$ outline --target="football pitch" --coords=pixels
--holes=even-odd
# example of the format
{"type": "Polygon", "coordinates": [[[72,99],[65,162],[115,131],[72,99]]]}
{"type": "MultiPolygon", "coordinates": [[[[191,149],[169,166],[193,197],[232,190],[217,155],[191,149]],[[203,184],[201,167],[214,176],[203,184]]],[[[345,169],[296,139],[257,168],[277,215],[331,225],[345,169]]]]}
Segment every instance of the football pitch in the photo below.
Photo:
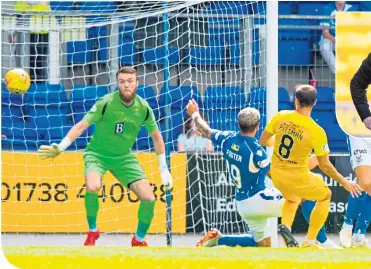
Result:
{"type": "Polygon", "coordinates": [[[335,249],[319,250],[315,249],[259,248],[227,248],[223,247],[198,249],[194,248],[164,247],[137,248],[119,247],[87,247],[35,246],[4,246],[3,251],[7,259],[18,268],[51,268],[55,269],[78,268],[96,269],[131,268],[135,269],[154,268],[192,269],[203,268],[243,268],[247,269],[258,268],[265,268],[269,269],[278,268],[319,268],[323,269],[332,268],[338,269],[343,268],[371,268],[371,250],[363,249],[335,249]]]}

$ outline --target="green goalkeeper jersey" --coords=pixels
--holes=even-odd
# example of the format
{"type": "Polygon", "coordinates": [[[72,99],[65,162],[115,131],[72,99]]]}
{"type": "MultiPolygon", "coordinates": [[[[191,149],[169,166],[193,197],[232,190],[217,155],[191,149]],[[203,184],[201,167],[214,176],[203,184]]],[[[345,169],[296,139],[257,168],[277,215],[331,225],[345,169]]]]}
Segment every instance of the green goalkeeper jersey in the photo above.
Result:
{"type": "Polygon", "coordinates": [[[135,141],[139,131],[144,123],[148,134],[158,129],[152,109],[144,99],[137,95],[132,105],[128,107],[123,104],[120,98],[119,91],[114,92],[106,95],[99,100],[82,119],[90,125],[96,123],[95,131],[85,151],[90,151],[102,155],[112,157],[117,157],[130,152],[135,141]]]}

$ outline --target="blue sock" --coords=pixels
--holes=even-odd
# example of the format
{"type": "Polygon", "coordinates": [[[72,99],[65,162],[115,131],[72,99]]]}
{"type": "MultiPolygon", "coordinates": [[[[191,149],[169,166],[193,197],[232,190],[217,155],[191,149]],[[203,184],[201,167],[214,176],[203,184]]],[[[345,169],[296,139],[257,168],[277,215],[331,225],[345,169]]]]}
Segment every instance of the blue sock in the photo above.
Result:
{"type": "MultiPolygon", "coordinates": [[[[304,216],[308,223],[309,223],[311,213],[316,203],[317,202],[306,200],[302,205],[302,212],[304,216]]],[[[316,238],[318,242],[323,243],[327,240],[326,230],[326,226],[324,224],[320,230],[316,238]]]]}
{"type": "Polygon", "coordinates": [[[355,234],[366,234],[366,231],[370,223],[371,219],[371,196],[367,194],[366,193],[361,207],[360,213],[357,220],[355,227],[355,234]]]}
{"type": "Polygon", "coordinates": [[[354,198],[350,195],[349,194],[347,209],[345,213],[344,222],[344,224],[346,224],[350,226],[353,226],[355,218],[359,215],[361,208],[365,195],[365,193],[363,193],[362,196],[358,197],[354,197],[354,198]]]}
{"type": "Polygon", "coordinates": [[[250,234],[244,234],[242,235],[232,235],[234,236],[224,235],[218,241],[218,245],[223,245],[233,247],[239,246],[244,247],[256,247],[256,243],[252,237],[252,235],[250,234]]]}

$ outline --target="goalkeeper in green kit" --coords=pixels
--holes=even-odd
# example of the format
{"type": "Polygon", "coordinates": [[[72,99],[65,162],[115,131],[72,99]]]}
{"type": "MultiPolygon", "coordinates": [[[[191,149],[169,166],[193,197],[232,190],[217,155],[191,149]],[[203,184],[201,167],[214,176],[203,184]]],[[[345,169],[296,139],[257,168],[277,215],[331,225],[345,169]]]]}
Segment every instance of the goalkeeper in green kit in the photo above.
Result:
{"type": "Polygon", "coordinates": [[[99,205],[98,196],[104,174],[109,170],[121,184],[133,191],[141,201],[138,212],[138,222],[137,231],[131,241],[132,246],[147,246],[145,236],[149,228],[154,215],[155,199],[152,189],[141,166],[131,150],[141,126],[144,124],[154,143],[155,150],[157,154],[162,182],[168,189],[172,189],[172,178],[166,163],[164,142],[155,120],[152,109],[145,100],[136,95],[138,80],[135,69],[131,67],[122,67],[116,74],[119,90],[106,95],[99,100],[95,104],[79,123],[73,126],[66,136],[60,143],[49,146],[44,145],[40,147],[39,154],[42,159],[53,158],[60,154],[92,124],[96,122],[96,129],[85,151],[84,158],[84,165],[86,185],[85,206],[89,230],[84,246],[94,246],[100,234],[97,225],[97,217],[99,205]]]}

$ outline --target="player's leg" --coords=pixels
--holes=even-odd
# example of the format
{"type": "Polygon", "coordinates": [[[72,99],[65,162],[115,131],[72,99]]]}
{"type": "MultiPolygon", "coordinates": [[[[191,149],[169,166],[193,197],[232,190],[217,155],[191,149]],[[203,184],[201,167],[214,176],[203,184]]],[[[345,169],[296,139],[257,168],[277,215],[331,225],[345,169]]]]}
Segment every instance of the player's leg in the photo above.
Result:
{"type": "Polygon", "coordinates": [[[353,137],[349,137],[350,155],[350,160],[352,167],[354,170],[359,184],[365,192],[362,197],[357,198],[349,197],[347,210],[345,216],[344,223],[340,232],[340,242],[345,247],[350,247],[352,244],[352,231],[355,218],[359,216],[357,220],[355,232],[353,240],[356,246],[358,242],[360,245],[368,243],[363,239],[369,222],[370,212],[366,210],[371,208],[369,203],[370,193],[371,178],[370,174],[371,170],[371,151],[370,140],[353,137]],[[363,211],[362,218],[360,215],[361,211],[363,211]]]}
{"type": "Polygon", "coordinates": [[[354,223],[360,212],[363,200],[365,196],[364,192],[361,197],[353,197],[349,194],[347,208],[345,213],[344,220],[341,230],[339,234],[340,238],[340,244],[344,247],[351,247],[352,241],[352,236],[354,223]]]}
{"type": "Polygon", "coordinates": [[[358,179],[358,183],[365,192],[363,200],[360,206],[360,212],[357,220],[355,226],[352,243],[353,246],[362,246],[369,247],[367,241],[365,237],[367,230],[371,220],[371,165],[369,166],[359,166],[355,168],[355,173],[358,179]]]}
{"type": "Polygon", "coordinates": [[[97,216],[99,208],[98,193],[101,187],[101,182],[104,175],[107,170],[103,159],[96,156],[96,155],[89,153],[85,153],[84,158],[85,182],[86,189],[86,193],[84,199],[86,214],[89,230],[84,246],[94,246],[96,241],[99,237],[99,231],[97,227],[97,216]]]}
{"type": "Polygon", "coordinates": [[[282,207],[282,214],[281,223],[278,227],[278,232],[287,247],[297,247],[298,243],[297,242],[291,233],[291,227],[295,217],[298,208],[302,200],[302,198],[292,193],[293,183],[295,179],[286,181],[285,176],[282,171],[275,171],[271,168],[272,181],[274,185],[280,192],[283,195],[284,199],[282,207]]]}
{"type": "Polygon", "coordinates": [[[326,185],[322,178],[317,175],[313,173],[309,172],[307,177],[305,181],[300,185],[295,187],[295,193],[301,197],[306,200],[316,200],[316,203],[314,207],[310,216],[308,232],[306,237],[306,241],[302,245],[306,247],[309,246],[318,247],[315,242],[317,236],[320,230],[324,225],[326,220],[329,213],[329,207],[331,196],[331,191],[326,185]]]}
{"type": "Polygon", "coordinates": [[[138,220],[137,230],[133,238],[132,242],[132,246],[147,246],[145,239],[146,234],[150,227],[154,215],[155,201],[155,197],[153,193],[153,190],[148,181],[143,169],[137,159],[133,154],[130,153],[126,155],[121,157],[119,161],[118,161],[110,167],[110,170],[120,183],[127,187],[136,194],[136,196],[141,200],[137,216],[138,220]]]}
{"type": "MultiPolygon", "coordinates": [[[[325,224],[320,230],[316,238],[317,242],[319,242],[323,248],[339,248],[339,246],[338,246],[327,237],[326,228],[325,224]]],[[[309,223],[311,213],[316,203],[313,201],[309,201],[309,200],[303,202],[301,208],[302,206],[302,212],[304,217],[307,221],[309,223]]]]}

